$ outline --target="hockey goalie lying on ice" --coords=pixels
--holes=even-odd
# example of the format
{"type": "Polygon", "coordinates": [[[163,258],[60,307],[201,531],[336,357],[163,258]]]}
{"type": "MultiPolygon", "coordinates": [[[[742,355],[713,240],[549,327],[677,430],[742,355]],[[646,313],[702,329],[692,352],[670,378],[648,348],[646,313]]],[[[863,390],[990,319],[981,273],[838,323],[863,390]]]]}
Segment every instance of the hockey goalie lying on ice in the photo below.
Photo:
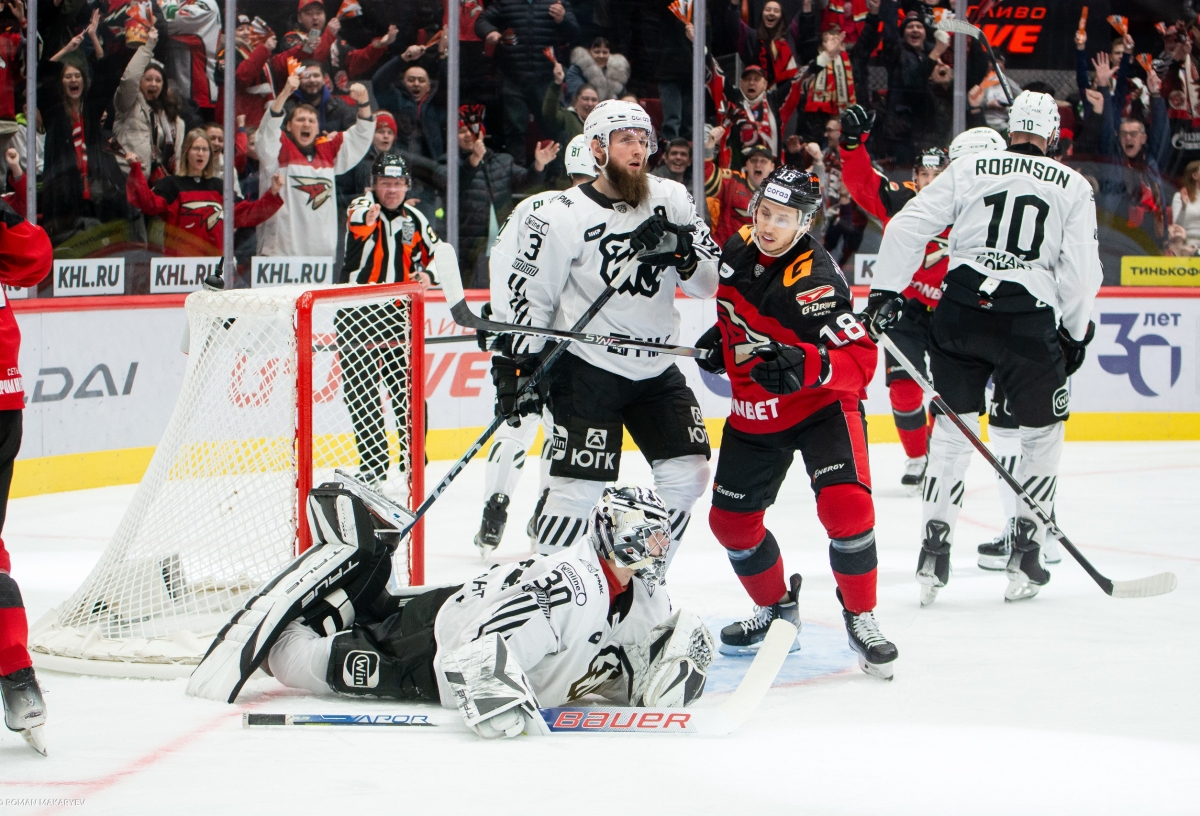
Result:
{"type": "Polygon", "coordinates": [[[660,579],[672,541],[668,510],[652,489],[610,486],[591,512],[586,536],[560,553],[494,567],[465,584],[436,588],[421,587],[396,597],[386,589],[397,535],[395,506],[357,484],[330,483],[312,490],[308,500],[308,518],[315,544],[262,589],[221,632],[189,682],[188,694],[232,703],[250,674],[260,666],[284,685],[314,692],[436,702],[459,709],[469,727],[485,738],[516,736],[527,729],[544,729],[538,707],[555,707],[594,694],[620,705],[663,707],[688,705],[701,695],[714,643],[698,616],[682,610],[674,612],[660,579]]]}

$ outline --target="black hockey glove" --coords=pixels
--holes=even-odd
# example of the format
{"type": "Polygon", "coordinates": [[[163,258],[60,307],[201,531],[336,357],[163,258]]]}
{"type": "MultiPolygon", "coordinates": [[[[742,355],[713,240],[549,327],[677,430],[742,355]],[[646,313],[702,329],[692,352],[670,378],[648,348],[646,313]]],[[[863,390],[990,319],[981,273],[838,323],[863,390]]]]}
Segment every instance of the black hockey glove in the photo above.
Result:
{"type": "Polygon", "coordinates": [[[676,225],[667,223],[668,231],[676,236],[676,245],[673,251],[653,253],[642,256],[641,260],[651,266],[668,266],[675,267],[679,278],[685,281],[689,279],[696,269],[699,259],[694,249],[692,238],[693,227],[689,225],[676,225]]]}
{"type": "Polygon", "coordinates": [[[880,335],[889,329],[899,320],[905,299],[898,293],[886,290],[872,290],[869,294],[867,304],[859,318],[873,341],[878,342],[880,335]]]}
{"type": "Polygon", "coordinates": [[[840,116],[841,128],[839,143],[842,147],[849,149],[857,148],[867,137],[875,121],[875,114],[873,110],[869,112],[860,105],[849,106],[840,116]]]}
{"type": "Polygon", "coordinates": [[[547,344],[539,354],[509,356],[502,353],[493,353],[491,374],[496,390],[496,413],[504,418],[509,425],[516,427],[520,425],[520,417],[541,412],[544,399],[541,387],[527,388],[531,376],[554,344],[547,344]]]}
{"type": "Polygon", "coordinates": [[[1068,377],[1079,370],[1085,360],[1086,346],[1094,339],[1095,323],[1090,320],[1084,339],[1080,341],[1075,340],[1061,324],[1058,329],[1058,338],[1065,360],[1065,370],[1068,377]]]}
{"type": "MultiPolygon", "coordinates": [[[[496,335],[484,329],[476,329],[476,341],[481,351],[489,351],[491,340],[496,335]]],[[[493,314],[490,302],[486,302],[482,308],[480,314],[482,319],[486,320],[490,320],[493,314]]]]}
{"type": "Polygon", "coordinates": [[[710,352],[707,357],[697,358],[696,362],[699,368],[706,372],[716,375],[724,374],[727,368],[724,357],[723,344],[719,326],[714,324],[695,343],[696,347],[710,352]]]}
{"type": "Polygon", "coordinates": [[[657,213],[644,220],[630,235],[630,245],[634,252],[638,252],[655,249],[671,225],[664,215],[657,213]]]}
{"type": "Polygon", "coordinates": [[[829,367],[828,353],[823,346],[794,347],[774,342],[757,347],[754,353],[761,361],[751,369],[750,376],[759,385],[770,393],[782,395],[792,394],[804,387],[818,385],[828,379],[829,367]],[[817,377],[806,379],[806,362],[810,354],[820,355],[821,367],[817,377]]]}

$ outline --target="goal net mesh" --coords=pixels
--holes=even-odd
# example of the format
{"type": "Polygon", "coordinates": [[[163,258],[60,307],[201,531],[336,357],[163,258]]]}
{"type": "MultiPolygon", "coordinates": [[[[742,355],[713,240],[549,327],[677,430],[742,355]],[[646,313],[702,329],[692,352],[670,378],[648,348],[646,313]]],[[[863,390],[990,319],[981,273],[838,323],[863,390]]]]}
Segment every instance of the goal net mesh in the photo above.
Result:
{"type": "MultiPolygon", "coordinates": [[[[418,349],[413,349],[414,319],[424,320],[419,288],[404,284],[306,289],[297,287],[193,293],[185,302],[190,336],[187,369],[175,409],[139,488],[104,553],[80,589],[36,624],[29,640],[36,662],[47,667],[106,674],[184,674],[202,658],[211,640],[252,591],[276,575],[309,542],[303,503],[310,487],[333,478],[339,468],[375,485],[380,492],[411,509],[422,497],[423,446],[418,349]]],[[[394,575],[396,584],[421,583],[420,527],[396,551],[394,575]]]]}

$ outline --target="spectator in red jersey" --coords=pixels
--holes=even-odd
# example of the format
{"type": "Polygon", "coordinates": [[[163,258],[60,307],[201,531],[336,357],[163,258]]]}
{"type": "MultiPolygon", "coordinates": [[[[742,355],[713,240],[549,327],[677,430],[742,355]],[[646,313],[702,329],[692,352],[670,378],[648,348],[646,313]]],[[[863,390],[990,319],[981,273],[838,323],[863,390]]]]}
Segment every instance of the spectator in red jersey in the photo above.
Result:
{"type": "MultiPolygon", "coordinates": [[[[140,160],[135,154],[127,153],[125,157],[132,169],[126,183],[129,200],[147,215],[162,217],[166,223],[164,254],[177,257],[221,255],[223,232],[223,180],[215,175],[216,159],[204,130],[197,128],[189,132],[184,139],[181,165],[178,172],[157,182],[152,191],[141,172],[140,160]]],[[[254,227],[271,216],[284,205],[279,193],[283,185],[283,174],[275,173],[270,190],[257,201],[238,200],[234,210],[235,227],[254,227]]]]}
{"type": "Polygon", "coordinates": [[[188,107],[202,120],[214,119],[218,98],[218,88],[215,79],[216,60],[221,38],[221,10],[217,0],[165,0],[161,5],[166,18],[166,29],[170,37],[167,47],[167,73],[174,88],[178,91],[188,107]]]}
{"type": "MultiPolygon", "coordinates": [[[[28,623],[19,587],[10,574],[12,567],[10,556],[0,538],[0,691],[5,701],[5,722],[10,729],[25,731],[29,740],[40,752],[45,753],[45,743],[37,744],[45,718],[45,710],[27,646],[28,623]],[[27,700],[23,711],[9,710],[10,701],[27,700]]],[[[0,305],[0,365],[4,374],[0,384],[0,532],[3,528],[15,460],[21,443],[24,394],[18,363],[21,332],[7,298],[0,305]]],[[[36,286],[51,270],[52,251],[49,239],[42,229],[29,223],[6,204],[0,202],[0,283],[15,287],[36,286]]]]}
{"type": "Polygon", "coordinates": [[[276,35],[268,29],[266,35],[261,38],[249,16],[239,15],[235,37],[237,53],[235,114],[246,117],[247,124],[256,128],[261,120],[266,107],[275,95],[275,85],[269,61],[277,43],[276,35]]]}

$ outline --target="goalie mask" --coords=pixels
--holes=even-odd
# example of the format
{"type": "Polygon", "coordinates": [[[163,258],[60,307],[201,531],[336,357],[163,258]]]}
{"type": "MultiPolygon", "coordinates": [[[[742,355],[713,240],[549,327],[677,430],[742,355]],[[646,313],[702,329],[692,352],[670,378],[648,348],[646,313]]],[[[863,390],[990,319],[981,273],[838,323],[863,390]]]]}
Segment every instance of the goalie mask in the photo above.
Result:
{"type": "Polygon", "coordinates": [[[621,566],[634,570],[638,576],[648,580],[658,581],[665,570],[666,558],[672,540],[669,514],[665,505],[653,490],[633,486],[607,487],[598,504],[592,509],[588,522],[588,534],[596,550],[602,557],[611,559],[621,566]]]}
{"type": "Polygon", "coordinates": [[[814,213],[821,201],[820,179],[811,172],[786,165],[773,171],[755,192],[749,206],[753,226],[758,220],[760,203],[769,203],[773,209],[781,208],[785,211],[796,211],[794,222],[790,220],[773,225],[783,229],[797,229],[790,244],[782,249],[775,247],[764,247],[759,237],[757,226],[752,230],[752,239],[761,251],[770,256],[779,257],[791,249],[808,231],[814,213]]]}

